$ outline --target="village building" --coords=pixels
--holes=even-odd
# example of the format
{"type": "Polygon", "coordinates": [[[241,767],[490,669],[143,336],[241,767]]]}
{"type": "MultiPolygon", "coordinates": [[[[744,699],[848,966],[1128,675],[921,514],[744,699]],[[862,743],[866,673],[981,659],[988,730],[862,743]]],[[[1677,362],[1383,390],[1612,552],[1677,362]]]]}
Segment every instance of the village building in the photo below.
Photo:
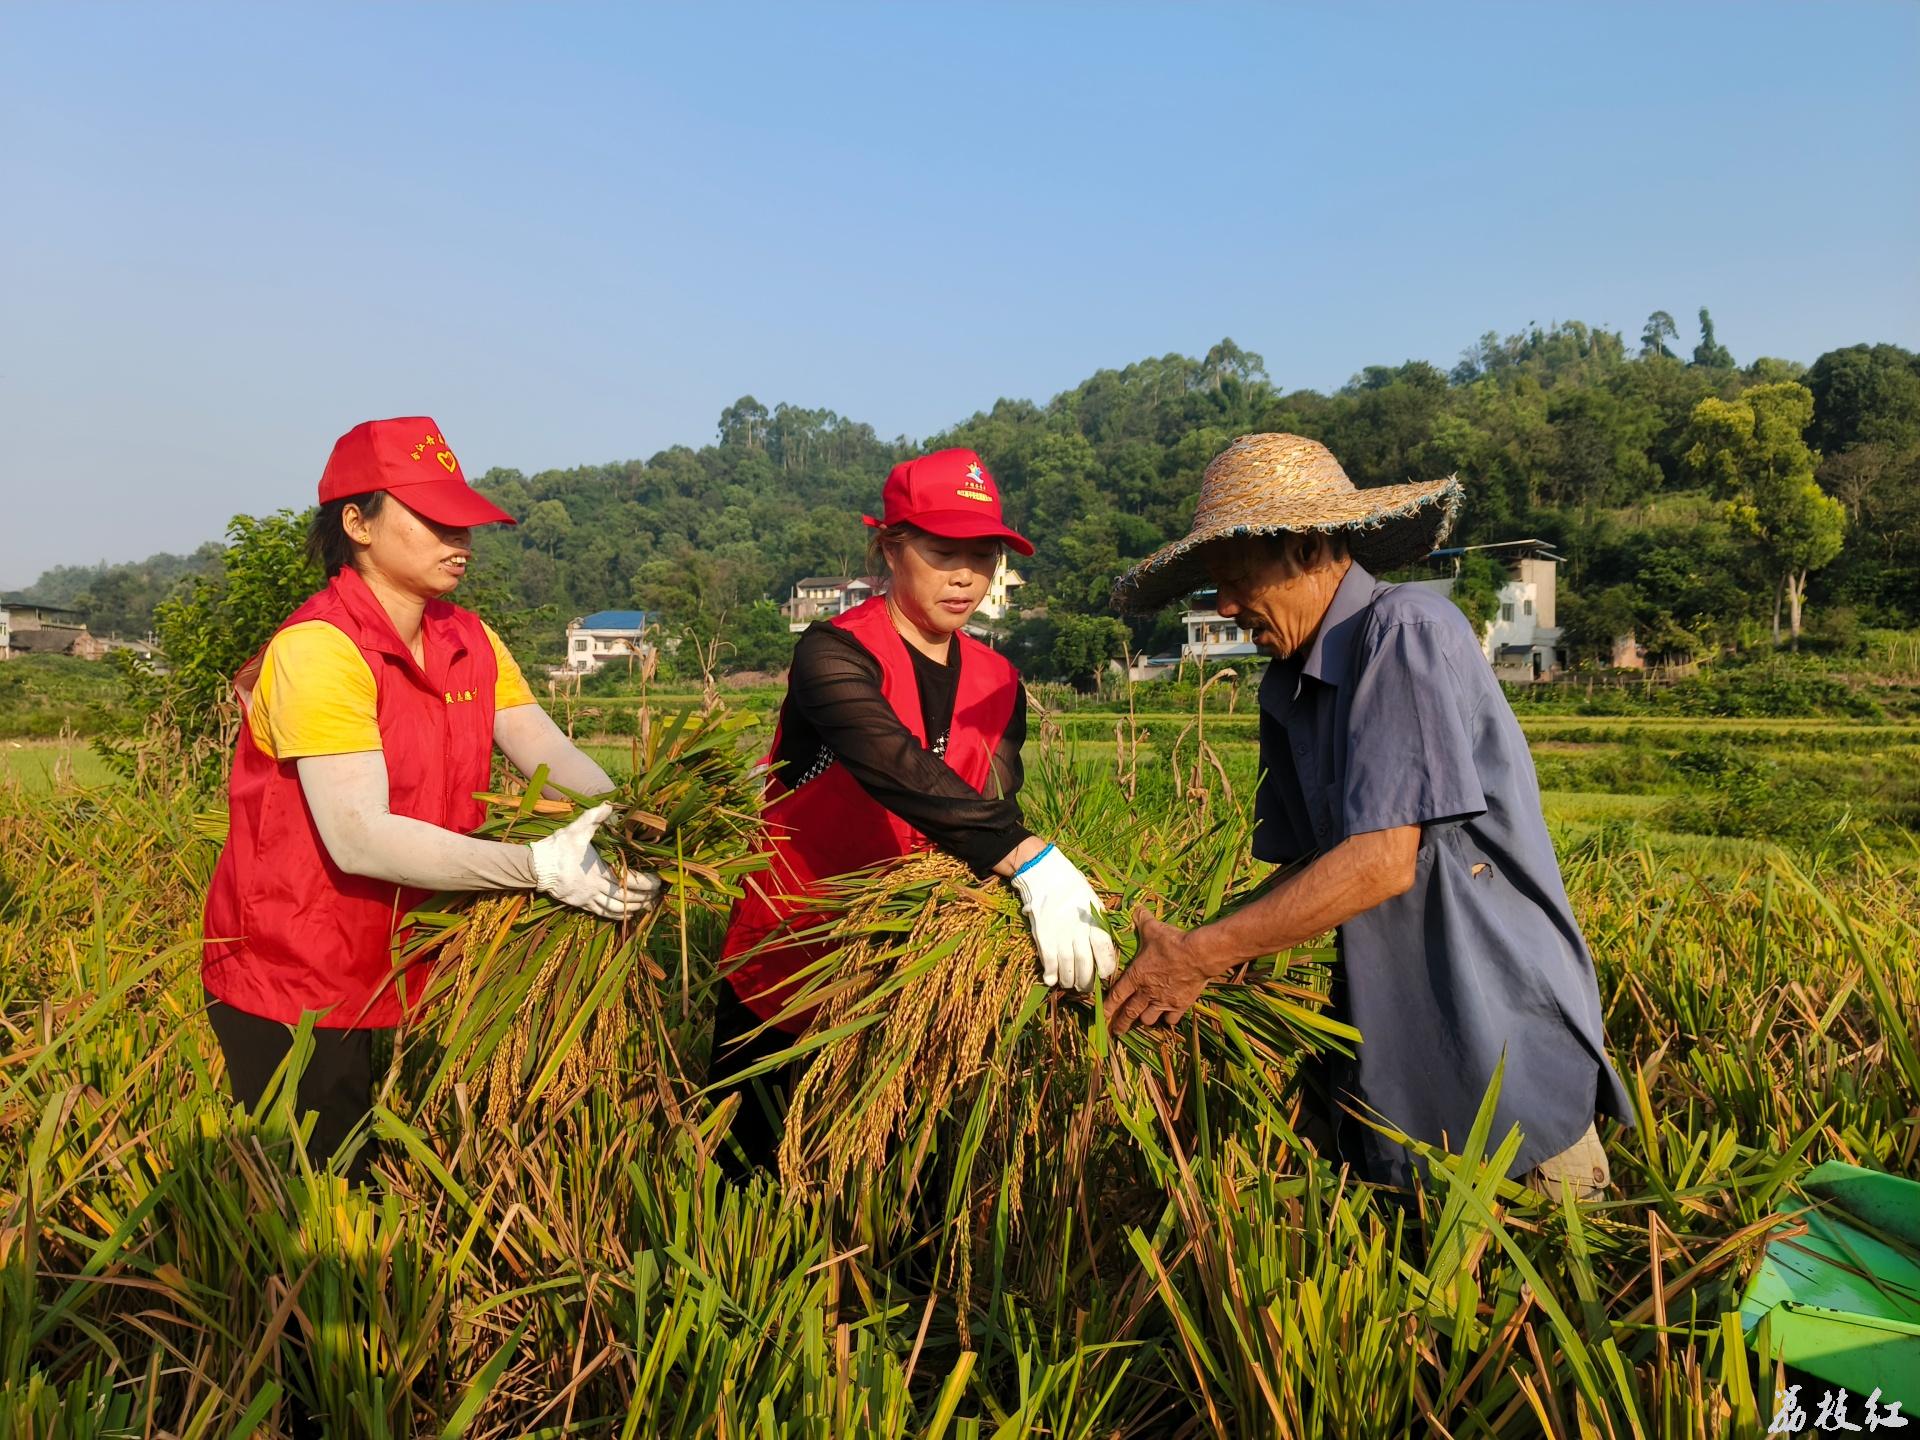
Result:
{"type": "Polygon", "coordinates": [[[54,654],[71,655],[80,652],[84,658],[98,658],[87,653],[91,648],[91,637],[79,612],[62,607],[11,599],[6,604],[0,631],[5,633],[5,657],[10,658],[31,654],[54,654]]]}
{"type": "Polygon", "coordinates": [[[1252,656],[1258,653],[1249,633],[1234,620],[1220,616],[1213,607],[1216,591],[1210,589],[1194,593],[1190,607],[1183,616],[1187,637],[1181,648],[1180,659],[1203,660],[1252,656]]]}
{"type": "Polygon", "coordinates": [[[1623,634],[1615,637],[1612,643],[1609,661],[1610,668],[1617,670],[1645,671],[1648,667],[1646,648],[1638,639],[1634,631],[1629,630],[1623,634]]]}
{"type": "Polygon", "coordinates": [[[27,601],[11,600],[0,603],[0,662],[33,654],[64,655],[91,661],[101,660],[116,650],[130,650],[148,659],[154,655],[152,640],[129,640],[116,636],[93,635],[77,610],[27,601]]]}
{"type": "Polygon", "coordinates": [[[1013,610],[1014,601],[1013,592],[1026,584],[1018,571],[1007,564],[1004,555],[989,585],[986,595],[975,614],[979,617],[993,622],[1003,619],[1013,610]]]}
{"type": "MultiPolygon", "coordinates": [[[[1557,568],[1561,559],[1546,541],[1528,539],[1433,551],[1432,562],[1451,570],[1452,574],[1407,582],[1450,596],[1461,561],[1469,552],[1487,552],[1507,570],[1493,617],[1482,635],[1482,649],[1500,679],[1521,682],[1548,678],[1560,669],[1560,631],[1557,624],[1557,568]]],[[[1158,679],[1173,673],[1183,661],[1214,661],[1254,656],[1258,653],[1249,633],[1234,619],[1221,616],[1214,608],[1215,590],[1195,591],[1183,616],[1186,635],[1178,653],[1136,659],[1130,673],[1135,680],[1158,679]]],[[[1616,643],[1615,666],[1645,665],[1643,655],[1629,634],[1616,643]]]]}
{"type": "MultiPolygon", "coordinates": [[[[1183,653],[1178,651],[1170,651],[1155,655],[1135,655],[1125,671],[1127,678],[1135,682],[1146,682],[1169,678],[1177,675],[1183,662],[1183,653]]],[[[1112,661],[1108,667],[1110,671],[1117,669],[1120,662],[1112,661]]]]}
{"type": "MultiPolygon", "coordinates": [[[[795,582],[791,596],[779,608],[787,619],[790,632],[800,633],[817,620],[832,618],[854,608],[879,592],[880,582],[877,577],[807,576],[795,582]]],[[[999,621],[1013,610],[1013,592],[1025,584],[1019,573],[1006,563],[1003,557],[976,612],[977,620],[999,621]]]]}
{"type": "Polygon", "coordinates": [[[1453,547],[1433,551],[1430,562],[1452,569],[1449,576],[1410,582],[1448,596],[1451,592],[1462,560],[1470,553],[1486,554],[1505,567],[1508,576],[1498,593],[1498,606],[1482,637],[1482,648],[1501,681],[1529,682],[1549,678],[1560,669],[1560,630],[1557,624],[1557,566],[1562,560],[1547,542],[1532,538],[1473,546],[1453,547]]]}
{"type": "Polygon", "coordinates": [[[780,606],[792,633],[802,632],[816,620],[831,618],[852,609],[875,594],[879,583],[876,577],[807,576],[795,582],[790,598],[780,606]]]}
{"type": "Polygon", "coordinates": [[[656,613],[640,610],[607,610],[571,620],[566,628],[566,657],[560,669],[562,673],[582,675],[595,673],[610,662],[622,664],[644,659],[655,647],[645,633],[659,621],[656,613]]]}

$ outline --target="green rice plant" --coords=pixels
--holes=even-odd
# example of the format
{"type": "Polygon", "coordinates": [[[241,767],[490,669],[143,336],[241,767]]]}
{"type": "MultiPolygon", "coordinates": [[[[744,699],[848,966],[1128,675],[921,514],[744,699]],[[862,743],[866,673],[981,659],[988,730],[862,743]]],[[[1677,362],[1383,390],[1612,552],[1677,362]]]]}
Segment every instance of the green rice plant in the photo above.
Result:
{"type": "MultiPolygon", "coordinates": [[[[1914,1013],[1920,1013],[1920,856],[1877,831],[1871,844],[1714,852],[1599,835],[1565,856],[1567,891],[1594,953],[1613,1052],[1633,1100],[1635,1126],[1603,1129],[1615,1184],[1598,1204],[1569,1204],[1507,1179],[1504,1135],[1473,1133],[1453,1156],[1429,1150],[1423,1187],[1398,1196],[1357,1184],[1299,1136],[1294,1057],[1341,1040],[1316,1026],[1329,955],[1303,951],[1215,990],[1183,1025],[1112,1040],[1083,1001],[1042,991],[1017,909],[999,883],[909,867],[843,896],[843,951],[809,981],[844,1017],[800,1043],[871,1078],[933,1035],[947,1058],[892,1099],[844,1079],[813,1101],[801,1184],[730,1184],[713,1161],[727,1117],[666,1111],[635,1034],[610,1072],[570,1089],[570,1056],[594,1071],[595,1020],[570,1023],[585,1004],[653,1014],[676,1054],[696,1054],[730,883],[683,870],[641,947],[616,925],[590,965],[634,967],[600,998],[582,973],[531,999],[528,906],[433,1018],[406,1033],[369,1128],[378,1188],[354,1188],[310,1159],[287,1100],[302,1038],[277,1089],[249,1111],[229,1102],[197,981],[198,911],[218,844],[194,823],[205,799],[168,781],[162,757],[142,777],[33,795],[0,785],[0,1433],[47,1436],[287,1434],[313,1416],[334,1434],[788,1436],[1749,1436],[1765,1430],[1775,1378],[1752,1365],[1737,1320],[1738,1296],[1800,1173],[1830,1157],[1920,1176],[1914,1013]],[[489,1124],[486,1068],[526,1010],[529,1057],[504,1124],[489,1124]],[[985,1033],[940,1026],[994,993],[985,1033]]],[[[1108,897],[1123,951],[1134,902],[1184,925],[1243,901],[1268,877],[1248,857],[1245,789],[1201,807],[1146,759],[1127,777],[1104,755],[1057,745],[1033,756],[1023,801],[1031,824],[1067,847],[1108,897]]],[[[684,821],[608,834],[607,856],[672,872],[684,821]]],[[[515,800],[498,820],[518,838],[557,822],[515,800]]],[[[724,759],[752,806],[744,728],[724,759]]]]}
{"type": "Polygon", "coordinates": [[[1226,1141],[1220,1166],[1187,1165],[1175,1195],[1180,1223],[1170,1239],[1157,1245],[1139,1228],[1129,1232],[1130,1244],[1156,1283],[1178,1340],[1165,1361],[1199,1402],[1197,1420],[1216,1435],[1404,1435],[1412,1431],[1421,1358],[1413,1345],[1420,1308],[1405,1270],[1394,1263],[1399,1236],[1370,1211],[1363,1194],[1292,1187],[1277,1178],[1269,1136],[1258,1160],[1235,1140],[1226,1141]],[[1195,1283],[1183,1283],[1182,1266],[1192,1267],[1195,1283]]]}
{"type": "Polygon", "coordinates": [[[103,1385],[98,1369],[90,1364],[64,1385],[54,1385],[36,1373],[19,1390],[0,1385],[0,1432],[20,1440],[131,1440],[146,1433],[140,1396],[132,1391],[115,1391],[103,1385]]]}

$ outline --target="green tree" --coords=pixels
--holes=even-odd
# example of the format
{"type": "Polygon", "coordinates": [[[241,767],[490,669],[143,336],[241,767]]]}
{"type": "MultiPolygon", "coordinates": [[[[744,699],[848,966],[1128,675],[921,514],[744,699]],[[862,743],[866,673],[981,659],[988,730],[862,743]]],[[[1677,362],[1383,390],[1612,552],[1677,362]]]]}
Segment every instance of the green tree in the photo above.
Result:
{"type": "Polygon", "coordinates": [[[288,616],[323,584],[323,577],[306,556],[305,543],[310,514],[280,511],[266,517],[236,516],[231,520],[217,570],[190,578],[176,593],[156,606],[154,626],[165,668],[138,676],[139,728],[158,718],[191,746],[199,743],[202,779],[216,780],[224,754],[205,744],[219,736],[232,712],[234,679],[246,662],[267,642],[288,616]]]}
{"type": "Polygon", "coordinates": [[[1831,592],[1880,612],[1884,619],[1897,624],[1920,611],[1920,443],[1898,451],[1885,443],[1859,443],[1824,458],[1817,473],[1821,487],[1839,501],[1847,512],[1852,540],[1827,587],[1831,592]]]}
{"type": "Polygon", "coordinates": [[[764,448],[770,418],[767,409],[750,394],[742,397],[722,412],[718,428],[721,445],[753,450],[764,448]]]}
{"type": "Polygon", "coordinates": [[[79,610],[95,634],[143,635],[151,629],[155,605],[179,588],[186,577],[216,569],[223,546],[216,542],[206,542],[191,555],[156,553],[143,561],[85,566],[59,565],[46,570],[22,593],[25,600],[79,610]]]}
{"type": "Polygon", "coordinates": [[[1658,473],[1647,453],[1656,431],[1652,411],[1599,386],[1555,390],[1549,398],[1547,411],[1555,439],[1549,500],[1554,503],[1579,507],[1590,522],[1596,507],[1616,504],[1647,489],[1658,473]]]}
{"type": "Polygon", "coordinates": [[[1263,358],[1256,353],[1242,350],[1228,337],[1211,348],[1199,368],[1199,388],[1216,392],[1231,379],[1245,383],[1266,380],[1266,373],[1263,358]]]}
{"type": "Polygon", "coordinates": [[[1505,570],[1495,559],[1483,552],[1469,551],[1458,558],[1449,597],[1473,625],[1476,635],[1482,637],[1499,609],[1499,593],[1508,578],[1505,570]]]}
{"type": "Polygon", "coordinates": [[[1642,340],[1642,353],[1644,357],[1666,359],[1676,358],[1666,342],[1678,339],[1677,326],[1672,316],[1663,310],[1657,310],[1649,316],[1643,329],[1642,340]]]}
{"type": "Polygon", "coordinates": [[[1037,680],[1057,679],[1052,660],[1054,642],[1059,632],[1059,622],[1048,613],[1025,618],[1010,619],[1003,650],[1026,678],[1037,680]]]}
{"type": "Polygon", "coordinates": [[[741,670],[768,671],[784,669],[790,662],[797,637],[789,631],[787,619],[773,601],[762,599],[744,608],[721,627],[721,638],[732,648],[722,657],[722,668],[731,671],[741,670]]]}
{"type": "Polygon", "coordinates": [[[1721,643],[1730,645],[1738,641],[1743,624],[1756,614],[1749,572],[1753,559],[1750,548],[1731,529],[1723,512],[1695,524],[1626,531],[1620,535],[1617,547],[1619,563],[1606,572],[1610,577],[1625,576],[1641,597],[1640,612],[1643,618],[1663,611],[1674,616],[1696,633],[1716,635],[1721,643]]]}
{"type": "Polygon", "coordinates": [[[1058,620],[1051,651],[1052,668],[1055,674],[1082,689],[1092,689],[1109,661],[1119,659],[1125,652],[1130,633],[1121,621],[1111,616],[1065,615],[1058,620]]]}
{"type": "Polygon", "coordinates": [[[1071,562],[1058,543],[1077,523],[1104,510],[1094,476],[1098,461],[1093,445],[1078,431],[1045,434],[1038,442],[1026,471],[1026,503],[1018,508],[1032,535],[1045,539],[1030,562],[1022,562],[1023,573],[1054,589],[1069,578],[1071,562]]]}
{"type": "Polygon", "coordinates": [[[574,523],[567,506],[560,499],[544,499],[535,504],[522,523],[528,540],[552,556],[560,543],[573,533],[574,523]]]}
{"type": "Polygon", "coordinates": [[[1756,358],[1741,371],[1742,377],[1747,386],[1791,382],[1805,383],[1807,368],[1804,364],[1776,357],[1762,356],[1756,358]]]}
{"type": "Polygon", "coordinates": [[[532,504],[525,476],[515,469],[493,468],[482,475],[474,482],[476,488],[517,518],[525,517],[532,504]]]}
{"type": "Polygon", "coordinates": [[[1636,631],[1642,602],[1639,593],[1631,584],[1609,586],[1589,597],[1570,591],[1560,596],[1559,609],[1563,648],[1573,665],[1611,665],[1615,641],[1636,631]]]}
{"type": "Polygon", "coordinates": [[[1920,441],[1920,355],[1891,344],[1849,346],[1822,354],[1809,369],[1804,381],[1814,398],[1814,421],[1809,440],[1824,453],[1831,455],[1857,444],[1881,444],[1897,452],[1920,441]]]}
{"type": "Polygon", "coordinates": [[[1693,440],[1685,458],[1690,470],[1708,481],[1725,502],[1727,518],[1757,541],[1775,578],[1772,638],[1779,644],[1783,601],[1789,613],[1791,635],[1797,647],[1808,573],[1829,564],[1841,552],[1846,517],[1841,504],[1821,491],[1814,475],[1818,458],[1803,438],[1813,415],[1813,396],[1805,386],[1788,383],[1749,388],[1735,401],[1704,399],[1694,411],[1693,440]]]}
{"type": "Polygon", "coordinates": [[[1713,324],[1707,307],[1702,306],[1698,313],[1701,338],[1693,353],[1692,363],[1698,367],[1712,369],[1734,369],[1734,360],[1729,350],[1717,342],[1713,324]]]}
{"type": "MultiPolygon", "coordinates": [[[[1647,627],[1662,610],[1692,634],[1725,642],[1765,624],[1766,591],[1781,580],[1770,551],[1677,493],[1701,481],[1684,459],[1699,439],[1692,417],[1701,401],[1803,378],[1815,401],[1807,443],[1825,457],[1815,480],[1844,503],[1851,521],[1844,553],[1808,581],[1810,605],[1851,604],[1867,624],[1920,624],[1920,356],[1894,345],[1852,346],[1825,354],[1802,376],[1791,361],[1760,359],[1740,370],[1716,366],[1718,342],[1704,331],[1695,364],[1676,363],[1673,317],[1656,311],[1638,349],[1614,331],[1573,321],[1484,335],[1448,374],[1424,362],[1368,367],[1337,394],[1274,390],[1258,357],[1225,338],[1198,357],[1168,353],[1101,370],[1049,399],[1003,399],[925,442],[879,439],[870,427],[825,410],[741,398],[719,413],[715,442],[607,464],[481,475],[478,486],[526,524],[481,528],[473,538],[489,621],[517,629],[532,655],[558,644],[556,621],[633,601],[705,633],[805,574],[858,574],[884,474],[904,455],[956,443],[977,449],[1000,483],[1012,522],[1039,541],[1040,554],[1022,562],[1022,603],[1053,615],[1104,614],[1113,576],[1189,526],[1203,468],[1236,434],[1281,429],[1325,441],[1362,486],[1458,473],[1467,492],[1454,540],[1463,545],[1536,535],[1563,548],[1567,588],[1594,595],[1619,584],[1638,587],[1647,627]]],[[[219,545],[201,557],[157,556],[129,567],[62,567],[43,574],[33,593],[56,604],[84,597],[95,629],[136,633],[186,573],[219,568],[219,545]]],[[[1040,626],[1008,637],[1035,675],[1051,671],[1054,631],[1040,626]]],[[[1136,631],[1143,645],[1157,631],[1144,619],[1136,631]]]]}
{"type": "Polygon", "coordinates": [[[1369,366],[1342,390],[1342,406],[1318,437],[1330,447],[1356,485],[1404,482],[1428,467],[1426,455],[1438,421],[1451,400],[1445,375],[1426,361],[1410,361],[1398,367],[1369,366]]]}

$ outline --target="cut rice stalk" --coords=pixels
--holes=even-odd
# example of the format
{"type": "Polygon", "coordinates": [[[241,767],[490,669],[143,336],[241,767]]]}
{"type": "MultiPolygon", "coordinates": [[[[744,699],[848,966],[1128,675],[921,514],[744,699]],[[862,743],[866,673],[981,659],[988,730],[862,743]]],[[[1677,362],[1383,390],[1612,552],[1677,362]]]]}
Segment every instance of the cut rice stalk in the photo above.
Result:
{"type": "MultiPolygon", "coordinates": [[[[951,1222],[970,1204],[970,1173],[981,1154],[993,1156],[996,1187],[1004,1175],[1016,1195],[1028,1156],[1088,1143],[1083,1119],[1094,1097],[1097,1059],[1112,1045],[1096,1005],[1075,994],[1051,994],[1042,983],[1028,925],[1011,890],[977,882],[965,865],[941,854],[925,854],[838,881],[818,899],[822,912],[839,912],[831,931],[842,945],[801,972],[796,1009],[818,1002],[807,1033],[788,1054],[815,1053],[790,1102],[780,1158],[782,1180],[801,1194],[838,1195],[858,1176],[896,1167],[904,1208],[935,1155],[948,1171],[947,1218],[951,1222]]],[[[1162,1067],[1168,1046],[1194,1047],[1201,1062],[1218,1070],[1258,1074],[1261,1083],[1240,1086],[1248,1104],[1277,1110],[1286,1081],[1301,1058],[1353,1042],[1353,1030],[1323,1013],[1324,951],[1250,966],[1240,983],[1211,987],[1177,1028],[1131,1031],[1118,1042],[1118,1077],[1135,1062],[1162,1067]]],[[[1133,936],[1117,926],[1122,953],[1131,954],[1133,936]]],[[[1125,914],[1120,895],[1109,894],[1110,914],[1125,914]]]]}
{"type": "Polygon", "coordinates": [[[603,920],[537,894],[442,895],[412,914],[402,962],[436,959],[424,1020],[439,1051],[420,1098],[423,1114],[440,1112],[460,1085],[489,1126],[504,1127],[536,1110],[549,1119],[596,1086],[643,1110],[656,1108],[678,1121],[688,1089],[659,992],[666,973],[651,952],[663,926],[684,931],[691,915],[723,916],[740,893],[742,878],[765,862],[753,850],[761,787],[743,737],[750,715],[687,712],[636,728],[635,772],[608,796],[555,798],[542,770],[523,792],[482,795],[492,814],[477,834],[501,842],[529,843],[566,826],[580,810],[607,799],[617,812],[596,837],[601,854],[613,868],[654,872],[666,883],[666,899],[651,914],[622,921],[603,920]]]}

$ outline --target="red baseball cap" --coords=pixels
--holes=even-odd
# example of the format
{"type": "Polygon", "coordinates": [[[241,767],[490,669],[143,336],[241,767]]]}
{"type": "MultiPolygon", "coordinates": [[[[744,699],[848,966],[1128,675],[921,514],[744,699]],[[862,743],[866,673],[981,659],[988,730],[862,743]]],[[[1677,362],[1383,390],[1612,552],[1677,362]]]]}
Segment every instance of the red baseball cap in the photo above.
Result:
{"type": "Polygon", "coordinates": [[[380,491],[386,492],[418,514],[443,526],[465,527],[490,523],[517,524],[513,517],[471,488],[435,421],[425,416],[362,422],[337,440],[319,483],[319,503],[380,491]]]}
{"type": "Polygon", "coordinates": [[[864,515],[864,522],[871,527],[910,523],[931,534],[954,539],[997,538],[1024,556],[1034,554],[1033,544],[1005,524],[997,485],[974,451],[954,447],[900,463],[892,469],[883,488],[883,520],[864,515]]]}

